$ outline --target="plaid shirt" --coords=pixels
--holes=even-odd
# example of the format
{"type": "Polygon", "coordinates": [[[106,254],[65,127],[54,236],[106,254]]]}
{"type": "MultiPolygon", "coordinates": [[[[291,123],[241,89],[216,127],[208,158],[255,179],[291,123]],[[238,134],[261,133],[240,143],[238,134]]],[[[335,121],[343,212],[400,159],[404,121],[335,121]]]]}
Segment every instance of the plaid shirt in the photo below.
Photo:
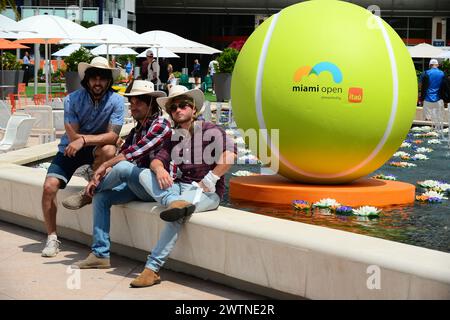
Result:
{"type": "Polygon", "coordinates": [[[164,140],[170,139],[172,133],[169,121],[161,116],[155,115],[146,120],[142,125],[139,122],[130,132],[120,150],[121,153],[125,156],[128,161],[135,163],[138,167],[149,168],[151,161],[161,148],[163,144],[164,140]]]}
{"type": "MultiPolygon", "coordinates": [[[[175,133],[172,133],[172,139],[165,140],[164,144],[160,151],[156,154],[155,159],[160,159],[167,167],[167,163],[171,162],[171,167],[173,163],[172,154],[179,155],[183,162],[176,165],[182,173],[181,177],[175,179],[176,182],[179,182],[191,184],[193,181],[200,182],[208,172],[216,167],[216,162],[208,164],[203,153],[210,154],[216,159],[225,151],[229,151],[236,154],[236,145],[231,138],[225,132],[221,127],[209,122],[196,122],[194,126],[194,134],[193,138],[189,137],[184,138],[181,142],[175,137],[175,133]],[[220,140],[218,144],[214,145],[216,138],[220,140]],[[220,154],[216,155],[214,150],[219,150],[220,154]],[[214,140],[210,139],[211,135],[214,137],[214,140]],[[208,146],[208,151],[204,151],[208,146]],[[216,148],[211,147],[216,146],[216,148]]],[[[216,192],[221,199],[225,191],[225,179],[223,175],[216,184],[216,192]]]]}

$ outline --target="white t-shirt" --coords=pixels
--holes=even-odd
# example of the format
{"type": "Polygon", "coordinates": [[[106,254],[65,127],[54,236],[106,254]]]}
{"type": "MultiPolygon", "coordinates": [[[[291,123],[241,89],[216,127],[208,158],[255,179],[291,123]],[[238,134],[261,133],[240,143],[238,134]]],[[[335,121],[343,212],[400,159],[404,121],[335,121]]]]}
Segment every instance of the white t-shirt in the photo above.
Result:
{"type": "Polygon", "coordinates": [[[215,68],[215,64],[219,63],[215,60],[214,60],[210,61],[210,62],[208,66],[209,68],[209,72],[210,76],[212,76],[216,73],[215,68]]]}

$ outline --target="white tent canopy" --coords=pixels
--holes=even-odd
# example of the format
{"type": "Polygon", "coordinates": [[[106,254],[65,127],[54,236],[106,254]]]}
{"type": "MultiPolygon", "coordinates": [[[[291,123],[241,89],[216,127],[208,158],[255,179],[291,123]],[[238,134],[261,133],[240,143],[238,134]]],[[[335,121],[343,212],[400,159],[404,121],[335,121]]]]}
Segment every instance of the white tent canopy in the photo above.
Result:
{"type": "Polygon", "coordinates": [[[446,50],[439,58],[448,59],[450,59],[450,51],[446,50]]]}
{"type": "Polygon", "coordinates": [[[153,44],[153,43],[141,41],[141,36],[137,33],[124,27],[116,25],[108,24],[101,24],[88,28],[89,31],[94,33],[98,38],[104,39],[104,41],[98,43],[109,44],[113,44],[120,45],[124,44],[136,46],[148,46],[153,44]]]}
{"type": "Polygon", "coordinates": [[[165,31],[157,30],[149,31],[141,34],[141,40],[145,42],[149,42],[157,44],[157,46],[163,47],[172,51],[172,52],[179,53],[206,54],[220,53],[221,51],[211,47],[204,45],[200,43],[189,40],[175,34],[165,31]]]}
{"type": "Polygon", "coordinates": [[[412,58],[438,58],[443,55],[445,51],[437,47],[435,47],[426,43],[422,43],[420,44],[412,47],[408,47],[408,50],[412,58]]]}
{"type": "Polygon", "coordinates": [[[107,45],[103,44],[91,50],[91,53],[95,55],[107,55],[108,53],[112,55],[138,55],[138,52],[130,48],[116,45],[112,45],[107,48],[107,45]]]}
{"type": "Polygon", "coordinates": [[[71,44],[67,46],[52,54],[52,56],[60,57],[64,57],[68,56],[79,49],[82,46],[79,44],[71,44]]]}
{"type": "MultiPolygon", "coordinates": [[[[45,60],[47,64],[49,59],[47,41],[51,39],[68,39],[72,40],[81,39],[96,39],[95,35],[84,27],[69,20],[61,17],[50,15],[36,15],[24,19],[18,22],[18,27],[22,30],[35,30],[35,32],[23,32],[25,31],[18,32],[15,38],[20,39],[25,39],[34,38],[43,39],[45,43],[45,60]]],[[[45,68],[46,90],[46,98],[48,101],[49,77],[48,73],[50,68],[45,68]]],[[[35,77],[37,72],[35,71],[35,77]]]]}
{"type": "Polygon", "coordinates": [[[148,48],[138,55],[136,56],[139,58],[146,57],[146,54],[147,50],[151,50],[154,52],[155,56],[157,56],[161,58],[181,58],[176,54],[174,53],[170,50],[166,48],[162,47],[150,47],[152,48],[148,48]]]}

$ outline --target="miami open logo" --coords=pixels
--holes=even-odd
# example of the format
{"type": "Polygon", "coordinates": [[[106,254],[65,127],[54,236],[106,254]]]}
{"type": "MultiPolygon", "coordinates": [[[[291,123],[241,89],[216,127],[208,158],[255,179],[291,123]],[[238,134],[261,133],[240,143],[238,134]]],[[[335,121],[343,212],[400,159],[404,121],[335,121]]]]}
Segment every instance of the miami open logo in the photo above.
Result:
{"type": "MultiPolygon", "coordinates": [[[[338,66],[331,62],[320,62],[313,66],[303,66],[296,70],[293,77],[293,82],[296,84],[292,86],[292,92],[319,94],[322,99],[334,99],[341,100],[343,97],[344,88],[340,85],[343,81],[343,74],[338,66]],[[324,71],[330,74],[333,83],[330,85],[303,83],[305,78],[308,79],[312,75],[319,77],[324,71]]],[[[363,96],[363,88],[352,87],[348,89],[348,102],[353,103],[358,103],[362,102],[363,96]]]]}

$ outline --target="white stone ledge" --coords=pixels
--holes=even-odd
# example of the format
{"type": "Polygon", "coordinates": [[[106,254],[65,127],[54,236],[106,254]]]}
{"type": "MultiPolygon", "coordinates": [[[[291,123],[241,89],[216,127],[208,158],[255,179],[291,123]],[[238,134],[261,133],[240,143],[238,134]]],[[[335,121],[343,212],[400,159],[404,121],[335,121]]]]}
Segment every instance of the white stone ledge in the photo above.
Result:
{"type": "MultiPolygon", "coordinates": [[[[450,299],[450,254],[385,240],[317,226],[273,218],[224,207],[220,207],[217,211],[194,214],[184,228],[171,256],[173,260],[202,268],[231,278],[238,279],[263,287],[302,297],[314,299],[450,299]],[[367,285],[367,267],[375,264],[381,268],[381,289],[368,290],[367,285]]],[[[11,164],[0,164],[0,210],[43,221],[41,206],[42,185],[46,170],[29,168],[11,164]]],[[[133,202],[124,205],[114,206],[112,210],[111,239],[114,243],[147,251],[154,246],[164,225],[159,218],[160,208],[153,203],[133,202]]],[[[60,203],[63,198],[86,184],[84,180],[74,177],[66,189],[58,192],[58,225],[90,235],[92,228],[92,207],[88,206],[76,212],[63,208],[60,203]]]]}

